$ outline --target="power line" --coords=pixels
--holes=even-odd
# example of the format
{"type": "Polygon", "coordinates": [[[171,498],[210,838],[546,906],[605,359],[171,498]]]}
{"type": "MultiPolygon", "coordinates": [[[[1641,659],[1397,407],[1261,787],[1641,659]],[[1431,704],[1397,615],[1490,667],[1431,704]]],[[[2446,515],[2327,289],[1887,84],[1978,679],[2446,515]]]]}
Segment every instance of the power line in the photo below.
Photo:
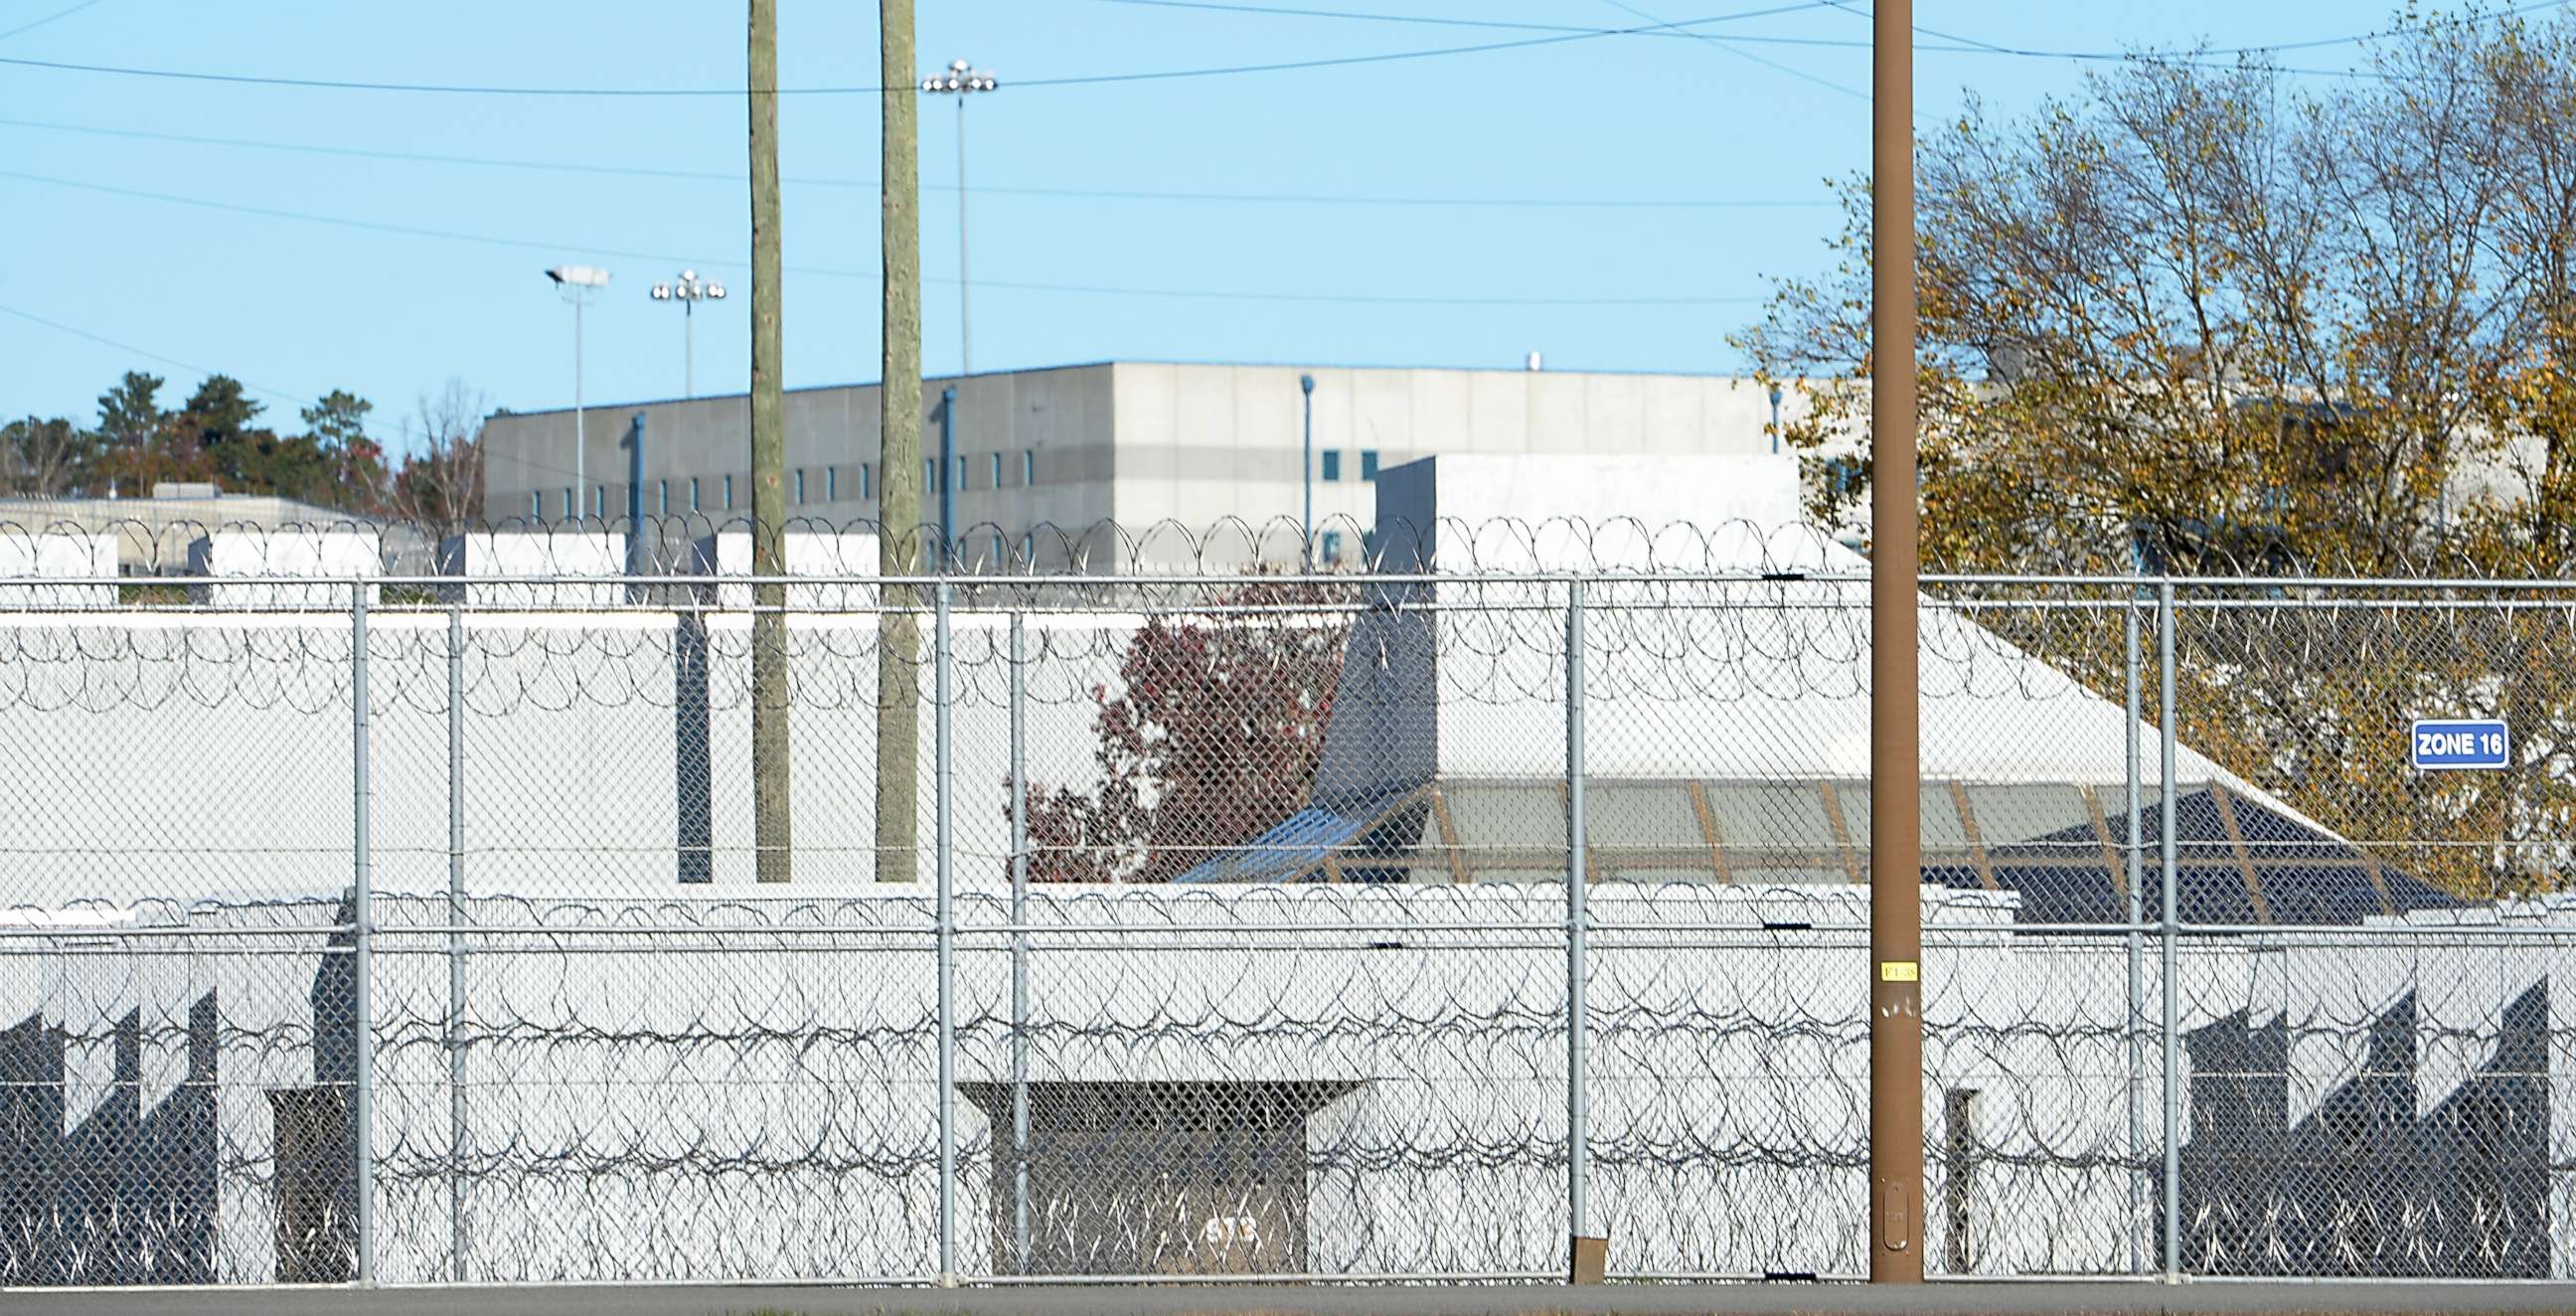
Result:
{"type": "MultiPolygon", "coordinates": [[[[387,82],[241,74],[1,57],[0,65],[53,71],[225,84],[305,89],[432,94],[549,97],[674,98],[743,96],[749,94],[748,88],[709,88],[551,87],[387,82]]],[[[838,95],[879,94],[882,89],[874,86],[827,86],[777,89],[777,95],[838,95]]]]}
{"type": "Polygon", "coordinates": [[[101,0],[82,0],[78,3],[4,31],[0,31],[0,41],[4,41],[88,9],[98,4],[101,0]]]}
{"type": "MultiPolygon", "coordinates": [[[[556,253],[577,252],[592,256],[730,269],[748,268],[743,261],[664,252],[652,252],[449,230],[259,206],[0,169],[0,177],[141,200],[366,231],[556,253]]],[[[1679,296],[1534,298],[1419,296],[1143,287],[979,279],[975,286],[1047,293],[1171,299],[1371,305],[1516,306],[1553,307],[1594,306],[1675,306],[1754,303],[1765,299],[1745,296],[1679,296]]],[[[792,265],[786,271],[820,277],[876,280],[880,271],[792,265]]],[[[925,282],[952,285],[950,278],[926,277],[925,282]]]]}
{"type": "MultiPolygon", "coordinates": [[[[1721,51],[1759,64],[1838,93],[1867,102],[1872,99],[1871,94],[1734,46],[1726,40],[1703,33],[1690,32],[1682,35],[1696,38],[1721,51]]],[[[1622,0],[1606,0],[1614,7],[1634,16],[1658,22],[1653,15],[1622,0]]]]}
{"type": "MultiPolygon", "coordinates": [[[[1168,70],[1012,79],[1016,90],[1109,85],[1348,67],[1538,47],[1611,37],[1680,30],[1816,6],[1824,0],[1803,0],[1796,4],[1638,27],[1585,29],[1510,40],[1384,53],[1168,70]]],[[[0,65],[64,72],[297,89],[486,96],[652,98],[734,97],[755,94],[748,88],[581,87],[391,82],[240,74],[0,57],[0,65]]],[[[782,96],[880,95],[885,89],[875,85],[780,87],[765,93],[782,96]]]]}
{"type": "Polygon", "coordinates": [[[1557,298],[1340,294],[1123,287],[1002,281],[978,278],[975,287],[1072,294],[1132,296],[1167,299],[1311,303],[1358,305],[1422,305],[1504,307],[1628,307],[1754,304],[1769,300],[1759,296],[1561,297],[1557,298]]]}
{"type": "MultiPolygon", "coordinates": [[[[1605,31],[1578,25],[1298,7],[1222,0],[1093,0],[1100,3],[1183,10],[1396,24],[1568,33],[1605,31]]],[[[2074,51],[2015,47],[1917,25],[1913,31],[1949,44],[1916,46],[1917,53],[1979,54],[2102,62],[2186,62],[2145,51],[2074,51]]],[[[1672,39],[1688,39],[1725,44],[1774,44],[1856,49],[1871,48],[1869,40],[1771,34],[1705,33],[1674,24],[1662,29],[1625,31],[1624,35],[1672,39]]],[[[2404,29],[2394,27],[2340,36],[2220,48],[2195,52],[2204,58],[2261,55],[2365,43],[2397,34],[2404,29]]],[[[2535,0],[2507,10],[2473,16],[2468,22],[2481,23],[2562,7],[2576,0],[2535,0]]],[[[1828,7],[1864,19],[1869,11],[1846,0],[1813,0],[1813,5],[1797,5],[1740,16],[1755,17],[1812,7],[1828,7]]],[[[2282,67],[2281,72],[2328,76],[2356,76],[2360,71],[2282,67]]],[[[1645,12],[1621,3],[1619,8],[1646,18],[1645,12]]]]}
{"type": "MultiPolygon", "coordinates": [[[[1052,198],[1283,205],[1577,209],[1756,209],[1825,207],[1835,203],[1816,199],[1727,199],[1599,197],[1555,198],[1339,194],[1262,193],[1074,188],[977,184],[976,192],[1052,198]]],[[[527,170],[549,173],[576,173],[743,184],[745,175],[735,172],[419,153],[127,129],[0,117],[0,126],[128,139],[390,161],[527,170]]],[[[877,190],[874,178],[788,175],[783,181],[797,185],[877,190]]],[[[924,190],[954,191],[955,183],[924,183],[924,190]]]]}
{"type": "MultiPolygon", "coordinates": [[[[294,404],[301,409],[321,407],[320,401],[299,393],[270,387],[233,375],[161,354],[0,303],[0,312],[54,331],[116,350],[146,361],[208,377],[220,375],[241,384],[246,390],[294,404]]],[[[386,412],[382,424],[404,439],[429,446],[429,435],[386,412]]],[[[575,471],[531,458],[521,458],[521,464],[556,475],[571,476],[575,471]]]]}
{"type": "MultiPolygon", "coordinates": [[[[1699,36],[1728,44],[1755,41],[1828,46],[1868,46],[1868,42],[1786,36],[1709,36],[1691,29],[1822,6],[1861,16],[1866,13],[1834,0],[1802,0],[1798,3],[1625,28],[1568,28],[1562,32],[1547,23],[1507,23],[1507,28],[1540,28],[1544,36],[1380,54],[1353,54],[1257,64],[1222,64],[1190,70],[1152,70],[1063,77],[1015,77],[1011,88],[1100,88],[1104,85],[1278,72],[1300,72],[1521,49],[1620,36],[1699,36]]],[[[476,85],[472,82],[370,82],[329,77],[284,77],[198,70],[149,70],[129,64],[85,64],[59,59],[0,58],[0,67],[196,82],[225,82],[250,88],[289,88],[425,95],[536,95],[540,98],[706,98],[710,95],[750,95],[750,88],[543,88],[539,85],[476,85]]],[[[2229,54],[2270,54],[2384,39],[2399,28],[2262,46],[2230,46],[2193,57],[2164,57],[2146,52],[2067,52],[1996,44],[1927,28],[1913,28],[1951,46],[1916,46],[1923,54],[1998,54],[2025,59],[2074,59],[2078,62],[2147,62],[2151,64],[2193,64],[2229,54]]],[[[1379,15],[1221,4],[1208,0],[1112,0],[1116,3],[1158,3],[1166,8],[1221,8],[1249,13],[1306,13],[1388,21],[1418,21],[1410,15],[1379,15]]],[[[769,95],[882,95],[878,85],[819,85],[815,88],[777,88],[769,95]]],[[[2386,77],[2367,70],[2305,70],[2301,67],[2275,67],[2275,72],[2322,77],[2386,77]]],[[[2566,6],[2572,0],[2541,0],[2480,18],[2504,18],[2566,6]]],[[[89,7],[77,5],[15,29],[20,32],[89,7]]],[[[1453,21],[1442,26],[1505,26],[1478,21],[1453,21]]]]}
{"type": "MultiPolygon", "coordinates": [[[[2397,26],[2341,36],[2200,50],[2184,55],[2164,55],[2149,51],[2103,51],[2057,50],[2011,46],[1916,25],[1915,33],[1952,43],[1950,47],[1917,47],[1943,53],[1970,53],[2083,62],[2131,62],[2183,67],[2234,68],[2221,60],[2370,43],[2397,35],[2406,29],[2397,26]]],[[[2266,65],[2257,66],[2275,72],[2306,76],[2391,80],[2393,76],[2369,69],[2330,69],[2266,65]]],[[[2466,21],[2478,25],[2547,10],[2562,9],[2575,0],[2536,0],[2494,13],[2476,15],[2466,21]]],[[[1820,0],[1827,6],[1853,17],[1867,20],[1868,11],[1841,0],[1820,0]]]]}
{"type": "MultiPolygon", "coordinates": [[[[1232,3],[1227,0],[1093,0],[1098,3],[1244,15],[1309,18],[1506,31],[1603,34],[1620,31],[1585,25],[1307,8],[1261,4],[1232,3]]],[[[1721,42],[1856,48],[1868,48],[1869,41],[1774,34],[1708,34],[1692,30],[1663,30],[1659,19],[1657,28],[1626,33],[1643,38],[1716,40],[1721,42]]],[[[1823,7],[1829,0],[1808,1],[1734,15],[1735,20],[1765,17],[1823,7]]]]}
{"type": "MultiPolygon", "coordinates": [[[[234,380],[250,391],[295,404],[300,408],[317,408],[322,404],[317,400],[296,392],[269,387],[231,374],[174,358],[110,338],[8,305],[0,304],[0,313],[67,335],[107,347],[150,362],[208,377],[220,375],[234,380]]],[[[385,423],[405,439],[420,440],[424,435],[388,414],[385,423]]]]}

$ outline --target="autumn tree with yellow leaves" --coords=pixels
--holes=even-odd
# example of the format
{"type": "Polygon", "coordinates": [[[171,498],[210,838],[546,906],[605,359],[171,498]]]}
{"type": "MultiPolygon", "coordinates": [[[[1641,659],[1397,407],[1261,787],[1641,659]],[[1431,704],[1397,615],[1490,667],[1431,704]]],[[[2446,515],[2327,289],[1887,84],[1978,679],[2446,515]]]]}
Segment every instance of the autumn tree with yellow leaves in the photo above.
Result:
{"type": "MultiPolygon", "coordinates": [[[[2295,582],[2335,576],[2529,580],[2564,577],[2576,548],[2576,24],[2476,11],[2408,20],[2374,49],[2367,76],[2318,81],[2246,61],[2141,55],[2023,118],[1997,119],[1975,103],[1918,147],[1922,536],[1927,569],[2028,574],[2160,572],[2249,583],[2194,594],[2263,605],[2185,609],[2178,726],[2183,739],[2397,863],[2466,892],[2562,885],[2576,810],[2576,596],[2529,590],[2401,590],[2413,607],[2295,582]],[[2504,774],[2414,774],[2404,726],[2412,716],[2504,716],[2517,736],[2516,765],[2504,774]]],[[[1781,438],[1835,478],[1809,479],[1811,516],[1855,527],[1868,491],[1868,189],[1864,178],[1841,186],[1846,218],[1829,275],[1779,281],[1768,314],[1740,340],[1763,374],[1807,395],[1781,438]]],[[[2020,639],[2116,694],[2123,646],[2115,616],[2090,625],[2029,620],[2020,639]]]]}

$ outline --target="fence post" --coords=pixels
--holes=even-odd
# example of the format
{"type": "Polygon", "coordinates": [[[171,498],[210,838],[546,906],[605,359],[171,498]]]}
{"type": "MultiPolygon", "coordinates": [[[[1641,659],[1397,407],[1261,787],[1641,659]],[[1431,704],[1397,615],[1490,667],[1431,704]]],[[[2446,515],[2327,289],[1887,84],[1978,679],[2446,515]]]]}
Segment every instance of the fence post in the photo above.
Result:
{"type": "Polygon", "coordinates": [[[1011,810],[1011,935],[1013,1238],[1019,1271],[1027,1273],[1029,1240],[1028,1157],[1029,1132],[1027,1028],[1029,975],[1027,922],[1028,864],[1026,819],[1027,795],[1025,728],[1026,681],[1023,613],[1014,610],[1009,620],[1009,735],[1011,810]]]}
{"type": "Polygon", "coordinates": [[[938,1281],[943,1287],[956,1285],[955,1179],[956,1159],[954,1093],[955,1038],[951,796],[953,734],[952,725],[951,583],[943,577],[936,586],[934,649],[934,739],[935,925],[937,972],[937,1106],[939,1149],[938,1223],[938,1281]]]}
{"type": "Polygon", "coordinates": [[[2127,954],[2128,985],[2123,1031],[2127,1044],[2126,1100],[2128,1123],[2130,1269],[2142,1273],[2146,1265],[2143,1243],[2144,1170],[2139,1164],[2144,1152],[2144,1082],[2141,1027],[2144,1005],[2141,866],[2142,704],[2142,651],[2137,598],[2134,588],[2123,609],[2125,670],[2124,775],[2127,954]]]}
{"type": "Polygon", "coordinates": [[[2163,1070],[2163,1269],[2166,1282],[2179,1280],[2181,1251],[2179,1235],[2180,1061],[2176,807],[2176,732],[2175,593],[2170,577],[2159,582],[2158,607],[2160,747],[2159,808],[2160,835],[2163,1070]]]}
{"type": "Polygon", "coordinates": [[[463,631],[461,606],[453,606],[448,617],[448,761],[449,827],[447,935],[448,975],[447,1045],[450,1089],[450,1176],[451,1278],[460,1283],[466,1279],[466,1242],[463,1203],[467,1128],[464,1049],[465,949],[461,929],[464,919],[464,870],[463,631]]]}
{"type": "Polygon", "coordinates": [[[1588,1212],[1588,1164],[1586,952],[1587,838],[1585,811],[1585,582],[1579,578],[1569,579],[1566,642],[1567,915],[1568,1185],[1569,1274],[1580,1269],[1580,1253],[1592,1235],[1588,1212]]]}
{"type": "Polygon", "coordinates": [[[359,1285],[375,1284],[373,1201],[374,1173],[371,1132],[374,1043],[370,993],[372,923],[369,748],[368,615],[365,581],[351,583],[353,830],[352,907],[352,988],[354,1075],[350,1100],[350,1134],[355,1183],[355,1273],[359,1285]]]}

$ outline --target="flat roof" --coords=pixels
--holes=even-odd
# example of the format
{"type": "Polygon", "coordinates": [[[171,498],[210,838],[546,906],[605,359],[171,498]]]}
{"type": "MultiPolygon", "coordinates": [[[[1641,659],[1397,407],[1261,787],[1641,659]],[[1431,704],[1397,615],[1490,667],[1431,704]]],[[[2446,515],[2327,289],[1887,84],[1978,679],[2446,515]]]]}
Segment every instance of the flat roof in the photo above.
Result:
{"type": "MultiPolygon", "coordinates": [[[[1044,374],[1129,366],[1161,366],[1212,369],[1285,369],[1384,372],[1432,371],[1474,373],[1750,381],[1754,376],[1740,373],[1607,369],[1546,369],[1534,371],[1521,366],[1465,366],[1422,363],[1404,364],[1357,364],[1329,361],[1235,361],[1189,360],[1143,357],[1122,357],[956,374],[923,375],[924,385],[978,378],[1044,374]]],[[[585,404],[581,409],[586,412],[747,398],[747,392],[734,391],[679,398],[654,398],[585,404]]],[[[782,391],[789,394],[878,388],[880,380],[855,381],[790,387],[782,391]]],[[[487,419],[551,416],[571,413],[571,406],[494,411],[487,419]]]]}

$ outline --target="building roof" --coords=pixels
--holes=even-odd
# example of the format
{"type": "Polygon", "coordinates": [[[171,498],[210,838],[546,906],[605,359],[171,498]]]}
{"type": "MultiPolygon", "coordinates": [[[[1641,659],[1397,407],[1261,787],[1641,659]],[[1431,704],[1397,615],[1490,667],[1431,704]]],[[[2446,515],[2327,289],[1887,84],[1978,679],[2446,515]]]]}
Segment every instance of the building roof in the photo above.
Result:
{"type": "Polygon", "coordinates": [[[118,560],[128,573],[179,571],[188,565],[190,543],[219,531],[279,532],[377,531],[384,524],[368,516],[283,497],[220,493],[207,496],[163,496],[128,498],[0,498],[0,534],[34,537],[77,535],[115,536],[118,560]]]}
{"type": "MultiPolygon", "coordinates": [[[[1849,885],[1867,882],[1869,785],[1866,779],[1623,779],[1586,780],[1586,877],[1594,881],[1718,883],[1744,887],[1849,885]]],[[[1564,881],[1568,793],[1561,777],[1441,780],[1364,809],[1307,808],[1244,845],[1200,864],[1176,879],[1184,883],[1329,881],[1437,883],[1564,881]]],[[[1999,783],[1933,780],[1921,786],[1922,881],[1951,889],[2011,894],[2022,923],[2097,924],[2129,921],[2126,791],[2073,782],[1999,783]]],[[[2191,925],[2340,925],[2463,905],[2462,901],[2305,822],[2216,783],[2199,783],[2175,797],[2177,914],[2191,925]]],[[[2140,793],[2140,911],[2151,922],[2161,911],[2161,812],[2151,786],[2140,793]]]]}
{"type": "MultiPolygon", "coordinates": [[[[1437,372],[1475,374],[1532,374],[1753,381],[1753,376],[1717,372],[1549,368],[1533,372],[1524,365],[1468,366],[1433,363],[1363,364],[1324,361],[1300,362],[1188,360],[1139,357],[1125,357],[1066,362],[959,374],[922,376],[926,390],[973,378],[1032,375],[1133,366],[1174,367],[1189,369],[1313,370],[1355,372],[1437,372]]],[[[582,404],[586,413],[634,408],[744,399],[748,392],[736,391],[676,397],[645,398],[582,404]]],[[[817,393],[880,387],[880,380],[869,379],[792,387],[783,390],[786,394],[817,393]]],[[[489,419],[519,418],[569,414],[571,407],[496,410],[489,419]]]]}
{"type": "Polygon", "coordinates": [[[380,521],[364,514],[273,495],[216,493],[212,495],[139,498],[0,498],[0,524],[16,525],[35,532],[66,525],[97,533],[132,526],[159,527],[196,526],[212,529],[246,526],[268,529],[291,527],[330,528],[375,526],[380,521]]]}
{"type": "MultiPolygon", "coordinates": [[[[1802,887],[1866,881],[1872,759],[1868,559],[1793,526],[1796,476],[1787,458],[1438,457],[1396,468],[1380,481],[1380,538],[1396,544],[1383,569],[1414,580],[1379,587],[1382,605],[1354,621],[1308,810],[1183,874],[1183,882],[1562,880],[1566,872],[1567,590],[1494,584],[1488,571],[1588,573],[1584,653],[1587,870],[1595,879],[1802,887]],[[1741,520],[1683,541],[1657,531],[1661,501],[1741,520]]],[[[2133,729],[2124,707],[1984,623],[2007,603],[1966,604],[1918,595],[1921,835],[1925,881],[2019,896],[2023,922],[2125,922],[2127,918],[2126,782],[2133,729]]],[[[2179,899],[2199,923],[2341,923],[2458,903],[2437,889],[2386,866],[2185,744],[2176,748],[2179,899]]],[[[2140,770],[2155,775],[2152,730],[2140,770]]]]}

